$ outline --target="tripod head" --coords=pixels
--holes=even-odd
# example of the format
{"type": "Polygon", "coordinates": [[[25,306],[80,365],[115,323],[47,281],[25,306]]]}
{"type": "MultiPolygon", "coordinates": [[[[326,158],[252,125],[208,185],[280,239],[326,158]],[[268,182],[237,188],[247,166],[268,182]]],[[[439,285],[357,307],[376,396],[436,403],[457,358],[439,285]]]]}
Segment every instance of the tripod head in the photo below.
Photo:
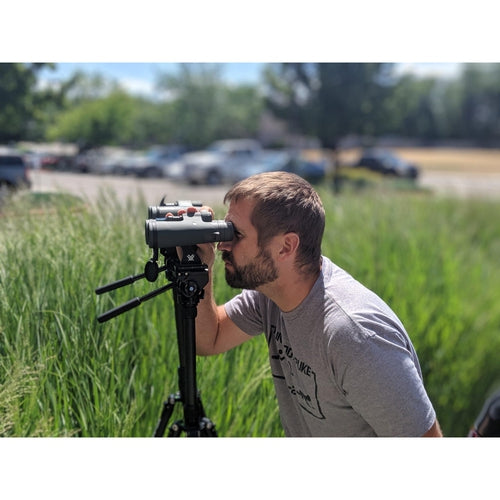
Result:
{"type": "Polygon", "coordinates": [[[155,256],[148,261],[142,274],[132,275],[98,288],[94,291],[99,295],[133,283],[144,278],[151,282],[155,282],[161,272],[165,272],[166,276],[172,283],[166,285],[144,295],[133,299],[102,314],[97,317],[98,322],[103,323],[140,305],[144,302],[171,289],[176,288],[182,296],[197,302],[203,297],[203,290],[208,282],[208,269],[206,265],[202,264],[196,252],[196,247],[181,247],[184,256],[181,261],[176,254],[176,248],[162,251],[165,258],[165,264],[160,267],[155,256]]]}

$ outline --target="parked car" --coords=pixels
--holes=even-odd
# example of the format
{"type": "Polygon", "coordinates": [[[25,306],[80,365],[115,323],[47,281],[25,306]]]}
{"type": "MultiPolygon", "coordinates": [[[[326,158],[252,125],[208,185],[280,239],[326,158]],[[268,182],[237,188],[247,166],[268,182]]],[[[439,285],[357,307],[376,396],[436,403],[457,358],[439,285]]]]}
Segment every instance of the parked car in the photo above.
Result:
{"type": "MultiPolygon", "coordinates": [[[[232,140],[221,140],[215,142],[205,150],[186,154],[181,159],[184,179],[191,184],[205,184],[214,185],[232,181],[230,180],[242,165],[253,159],[256,159],[261,152],[261,146],[257,141],[249,139],[234,139],[232,140]]],[[[176,165],[177,170],[180,165],[176,165]]]]}
{"type": "Polygon", "coordinates": [[[419,167],[399,157],[387,150],[369,149],[364,152],[354,166],[357,167],[363,167],[373,171],[380,172],[381,174],[413,179],[416,179],[419,175],[419,167]]]}
{"type": "Polygon", "coordinates": [[[83,172],[101,174],[113,174],[127,158],[131,154],[127,149],[118,147],[102,147],[89,150],[77,156],[75,163],[76,170],[83,172]]]}
{"type": "Polygon", "coordinates": [[[242,164],[239,168],[228,174],[228,181],[233,184],[253,175],[265,172],[284,170],[285,168],[291,160],[290,154],[285,151],[263,151],[253,159],[242,164]]]}
{"type": "Polygon", "coordinates": [[[326,171],[326,162],[322,160],[318,161],[307,160],[299,156],[296,156],[289,165],[287,171],[295,173],[305,179],[311,183],[316,183],[320,182],[325,179],[326,171]]]}
{"type": "Polygon", "coordinates": [[[230,177],[230,181],[233,183],[258,173],[274,171],[285,171],[294,173],[313,183],[318,182],[324,179],[326,171],[324,162],[308,160],[304,159],[299,152],[288,151],[284,150],[268,151],[264,150],[254,159],[245,163],[238,169],[234,171],[230,177]]]}
{"type": "Polygon", "coordinates": [[[169,164],[179,159],[185,151],[184,147],[176,145],[171,145],[162,147],[160,146],[153,147],[145,152],[131,154],[122,164],[117,167],[115,173],[134,175],[140,177],[168,177],[168,170],[169,164]]]}
{"type": "Polygon", "coordinates": [[[0,188],[5,189],[10,189],[26,187],[31,187],[31,181],[29,175],[29,170],[23,158],[22,154],[16,152],[6,151],[0,151],[0,188]]]}

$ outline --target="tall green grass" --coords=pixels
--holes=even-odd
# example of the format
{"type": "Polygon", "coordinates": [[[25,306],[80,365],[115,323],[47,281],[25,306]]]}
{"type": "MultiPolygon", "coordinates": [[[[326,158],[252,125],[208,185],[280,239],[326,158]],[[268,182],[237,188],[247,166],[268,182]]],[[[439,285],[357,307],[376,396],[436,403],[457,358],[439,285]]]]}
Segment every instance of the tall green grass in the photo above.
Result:
{"type": "MultiPolygon", "coordinates": [[[[120,203],[112,192],[105,192],[94,208],[69,198],[41,200],[27,194],[3,208],[0,217],[0,436],[151,436],[167,396],[178,389],[177,370],[178,358],[173,305],[170,291],[102,325],[95,320],[98,314],[166,283],[162,275],[153,285],[144,280],[102,296],[95,296],[95,287],[141,271],[151,254],[144,241],[144,222],[147,208],[143,200],[120,203]]],[[[373,193],[333,195],[324,188],[321,193],[327,210],[327,226],[323,252],[380,295],[390,304],[406,325],[419,355],[426,384],[446,436],[465,436],[487,395],[500,381],[498,354],[500,346],[500,228],[496,219],[500,204],[492,202],[436,199],[429,196],[373,193]]],[[[221,436],[282,436],[264,339],[260,337],[221,356],[197,359],[198,383],[207,416],[213,420],[221,436]]],[[[223,268],[219,259],[216,263],[216,300],[225,301],[235,293],[224,283],[223,268]]],[[[172,419],[183,417],[179,407],[172,419]]]]}

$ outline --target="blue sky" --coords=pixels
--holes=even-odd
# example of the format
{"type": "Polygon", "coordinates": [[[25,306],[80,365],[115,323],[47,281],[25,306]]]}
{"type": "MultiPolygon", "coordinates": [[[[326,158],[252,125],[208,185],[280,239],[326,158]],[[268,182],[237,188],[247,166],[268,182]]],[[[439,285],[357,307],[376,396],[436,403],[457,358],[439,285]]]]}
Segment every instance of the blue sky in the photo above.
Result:
{"type": "MultiPolygon", "coordinates": [[[[130,63],[121,62],[113,63],[96,62],[75,63],[65,62],[56,64],[56,71],[45,70],[40,78],[47,82],[67,79],[73,73],[78,70],[91,74],[98,73],[111,79],[119,81],[127,90],[134,93],[149,94],[153,92],[154,84],[159,73],[175,72],[179,63],[154,63],[150,62],[130,63]]],[[[265,63],[247,62],[245,63],[220,63],[222,68],[222,75],[229,83],[257,83],[265,63]]],[[[430,75],[451,76],[457,71],[458,63],[413,63],[408,62],[398,64],[398,70],[402,72],[410,72],[420,75],[430,75]]]]}
{"type": "MultiPolygon", "coordinates": [[[[56,70],[43,70],[42,79],[48,81],[65,79],[78,70],[91,74],[99,73],[106,77],[119,81],[126,88],[131,91],[141,93],[151,93],[158,73],[175,73],[179,63],[154,63],[150,62],[128,63],[123,62],[111,63],[98,62],[94,63],[75,63],[65,62],[56,64],[56,70]]],[[[256,83],[260,76],[260,71],[265,63],[221,63],[223,77],[230,83],[256,83]]]]}

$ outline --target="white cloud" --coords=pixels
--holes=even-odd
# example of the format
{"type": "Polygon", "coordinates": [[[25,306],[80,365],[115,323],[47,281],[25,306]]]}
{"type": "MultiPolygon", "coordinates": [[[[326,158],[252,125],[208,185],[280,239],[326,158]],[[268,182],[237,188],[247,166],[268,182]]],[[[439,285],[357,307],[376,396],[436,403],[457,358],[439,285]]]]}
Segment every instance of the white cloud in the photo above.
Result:
{"type": "Polygon", "coordinates": [[[137,95],[146,95],[148,96],[154,94],[154,84],[151,80],[129,77],[119,78],[120,85],[127,91],[132,94],[137,95]]]}
{"type": "Polygon", "coordinates": [[[410,73],[418,77],[427,77],[450,78],[455,77],[459,72],[461,63],[454,62],[452,63],[415,63],[405,62],[397,65],[396,70],[397,74],[406,74],[410,73]]]}

